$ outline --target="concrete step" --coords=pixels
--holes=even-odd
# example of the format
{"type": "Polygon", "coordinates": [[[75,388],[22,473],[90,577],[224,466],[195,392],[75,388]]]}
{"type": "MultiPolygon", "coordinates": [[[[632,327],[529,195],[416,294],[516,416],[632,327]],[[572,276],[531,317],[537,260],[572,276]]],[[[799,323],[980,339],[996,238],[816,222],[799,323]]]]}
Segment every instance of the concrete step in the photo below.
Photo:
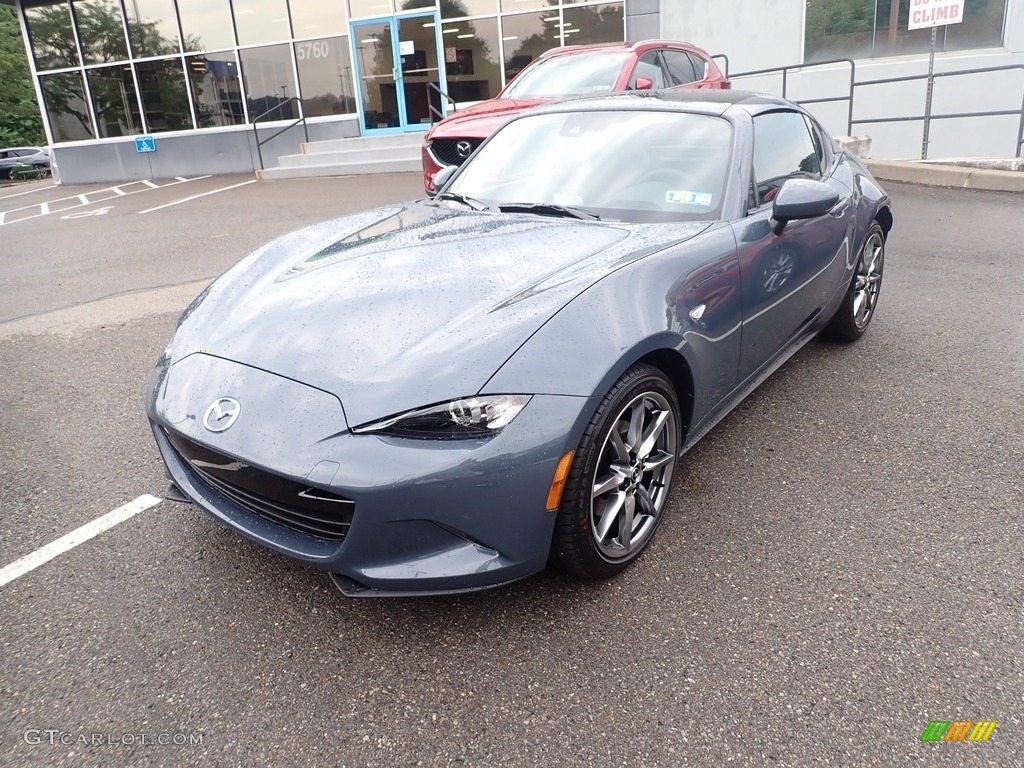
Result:
{"type": "Polygon", "coordinates": [[[262,181],[330,176],[364,175],[386,173],[418,172],[422,171],[419,156],[413,159],[381,160],[365,162],[328,163],[311,165],[283,166],[257,171],[257,178],[262,181]]]}
{"type": "Polygon", "coordinates": [[[356,162],[365,163],[400,160],[406,160],[419,161],[421,156],[419,146],[414,147],[372,148],[365,149],[348,148],[331,152],[321,152],[310,154],[301,154],[285,155],[278,158],[278,164],[283,167],[294,167],[331,164],[336,163],[342,164],[356,162]]]}
{"type": "Polygon", "coordinates": [[[414,147],[418,149],[423,143],[424,133],[410,133],[382,136],[355,137],[304,143],[300,146],[300,151],[305,154],[315,154],[330,153],[352,149],[364,150],[383,148],[414,147]]]}

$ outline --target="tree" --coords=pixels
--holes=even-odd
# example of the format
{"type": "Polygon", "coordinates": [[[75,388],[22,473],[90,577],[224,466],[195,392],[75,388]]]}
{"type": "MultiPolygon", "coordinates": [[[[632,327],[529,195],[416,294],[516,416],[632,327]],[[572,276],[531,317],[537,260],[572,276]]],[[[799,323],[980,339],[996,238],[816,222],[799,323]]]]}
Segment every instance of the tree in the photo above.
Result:
{"type": "Polygon", "coordinates": [[[0,145],[6,146],[29,145],[39,145],[45,143],[40,114],[31,80],[26,54],[14,8],[0,5],[0,145]]]}

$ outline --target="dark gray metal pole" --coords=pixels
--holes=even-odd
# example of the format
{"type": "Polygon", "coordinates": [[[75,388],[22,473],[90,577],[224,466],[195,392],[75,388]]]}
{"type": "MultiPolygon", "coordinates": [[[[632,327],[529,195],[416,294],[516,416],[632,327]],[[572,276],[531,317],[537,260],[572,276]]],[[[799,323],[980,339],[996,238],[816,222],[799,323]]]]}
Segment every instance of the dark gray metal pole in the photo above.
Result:
{"type": "Polygon", "coordinates": [[[937,33],[937,27],[931,27],[931,38],[928,70],[922,146],[921,155],[922,160],[927,160],[930,128],[934,79],[934,61],[937,33]]]}

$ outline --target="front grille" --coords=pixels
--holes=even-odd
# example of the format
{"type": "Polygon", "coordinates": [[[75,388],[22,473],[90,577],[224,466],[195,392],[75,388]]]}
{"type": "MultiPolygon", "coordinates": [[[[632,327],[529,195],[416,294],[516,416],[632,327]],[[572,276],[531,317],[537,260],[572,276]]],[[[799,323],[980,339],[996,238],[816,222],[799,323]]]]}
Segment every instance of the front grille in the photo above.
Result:
{"type": "Polygon", "coordinates": [[[451,139],[441,138],[443,139],[433,139],[430,144],[430,148],[438,161],[445,165],[453,165],[458,166],[462,164],[466,159],[483,141],[479,139],[461,139],[457,138],[451,139]],[[459,153],[458,146],[462,141],[470,145],[470,151],[464,155],[459,153]]]}
{"type": "Polygon", "coordinates": [[[294,531],[328,541],[340,541],[345,538],[351,525],[355,506],[354,502],[341,496],[278,476],[211,450],[166,429],[165,434],[179,456],[209,488],[255,515],[294,531]]]}

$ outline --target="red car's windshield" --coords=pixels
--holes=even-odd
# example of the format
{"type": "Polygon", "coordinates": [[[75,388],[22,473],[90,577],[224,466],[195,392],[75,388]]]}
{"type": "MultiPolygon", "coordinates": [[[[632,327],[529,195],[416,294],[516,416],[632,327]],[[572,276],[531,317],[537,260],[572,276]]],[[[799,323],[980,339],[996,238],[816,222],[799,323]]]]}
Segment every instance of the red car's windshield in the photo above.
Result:
{"type": "Polygon", "coordinates": [[[511,99],[555,98],[564,96],[589,95],[613,90],[617,79],[630,55],[629,51],[607,51],[568,56],[559,56],[538,60],[524,70],[508,87],[501,97],[511,99]]]}

